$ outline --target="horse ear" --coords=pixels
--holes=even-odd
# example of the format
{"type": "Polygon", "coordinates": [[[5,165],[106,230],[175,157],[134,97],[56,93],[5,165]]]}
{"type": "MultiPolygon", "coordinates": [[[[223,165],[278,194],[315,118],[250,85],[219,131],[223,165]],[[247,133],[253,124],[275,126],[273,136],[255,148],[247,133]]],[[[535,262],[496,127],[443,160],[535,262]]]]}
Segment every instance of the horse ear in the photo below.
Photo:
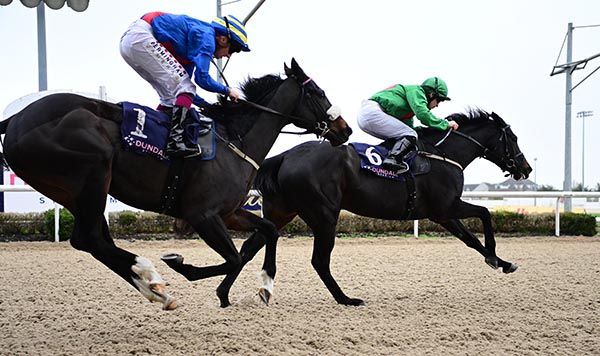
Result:
{"type": "Polygon", "coordinates": [[[495,120],[497,119],[500,118],[499,115],[498,115],[494,112],[493,112],[489,115],[495,120]]]}
{"type": "Polygon", "coordinates": [[[490,115],[491,118],[496,122],[502,126],[507,126],[506,122],[497,114],[494,112],[493,111],[490,115]]]}
{"type": "Polygon", "coordinates": [[[291,76],[293,75],[292,70],[288,67],[286,63],[284,63],[284,69],[286,76],[290,77],[291,76]]]}
{"type": "Polygon", "coordinates": [[[295,77],[302,81],[306,80],[308,77],[304,72],[295,59],[296,58],[292,58],[291,62],[291,66],[292,72],[293,72],[295,77]]]}

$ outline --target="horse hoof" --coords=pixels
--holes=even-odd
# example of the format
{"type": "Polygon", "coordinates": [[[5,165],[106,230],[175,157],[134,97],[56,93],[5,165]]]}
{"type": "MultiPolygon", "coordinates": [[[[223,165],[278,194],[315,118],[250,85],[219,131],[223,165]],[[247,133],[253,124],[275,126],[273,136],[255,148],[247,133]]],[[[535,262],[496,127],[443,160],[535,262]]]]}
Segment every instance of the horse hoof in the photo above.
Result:
{"type": "Polygon", "coordinates": [[[168,265],[179,265],[183,263],[184,258],[180,254],[174,253],[170,253],[164,255],[160,257],[162,261],[166,263],[168,265]]]}
{"type": "Polygon", "coordinates": [[[175,310],[178,306],[177,300],[171,297],[168,297],[166,301],[164,302],[163,306],[163,310],[172,311],[170,310],[175,310]]]}
{"type": "Polygon", "coordinates": [[[349,298],[344,304],[350,306],[364,306],[365,304],[365,303],[362,299],[354,298],[349,298]]]}
{"type": "Polygon", "coordinates": [[[268,290],[264,288],[260,288],[258,294],[264,304],[268,306],[272,295],[268,290]]]}
{"type": "Polygon", "coordinates": [[[488,264],[491,268],[496,269],[498,268],[498,261],[497,257],[486,257],[485,260],[486,264],[488,264]]]}
{"type": "Polygon", "coordinates": [[[515,272],[518,268],[518,265],[511,263],[510,266],[504,267],[503,268],[503,273],[507,274],[515,272]]]}
{"type": "Polygon", "coordinates": [[[231,304],[228,297],[228,291],[224,291],[219,289],[217,289],[216,293],[218,298],[219,298],[221,308],[225,308],[231,306],[231,304]]]}

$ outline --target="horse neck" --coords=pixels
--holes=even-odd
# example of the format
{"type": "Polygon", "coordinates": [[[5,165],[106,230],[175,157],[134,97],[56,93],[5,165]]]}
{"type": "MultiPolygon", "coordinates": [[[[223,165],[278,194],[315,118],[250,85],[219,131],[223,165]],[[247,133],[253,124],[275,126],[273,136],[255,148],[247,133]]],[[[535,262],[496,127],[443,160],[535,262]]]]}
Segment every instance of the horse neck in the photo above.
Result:
{"type": "MultiPolygon", "coordinates": [[[[244,142],[244,152],[254,159],[258,163],[262,162],[274,144],[282,128],[288,123],[288,119],[281,116],[262,111],[258,115],[256,122],[243,138],[244,142]]],[[[275,94],[266,106],[274,110],[284,114],[290,114],[297,104],[300,91],[297,85],[291,80],[286,80],[280,85],[275,94]]]]}
{"type": "MultiPolygon", "coordinates": [[[[480,146],[468,139],[457,134],[451,134],[438,148],[450,159],[457,162],[464,168],[465,168],[477,158],[482,156],[483,150],[480,146]]],[[[483,145],[487,147],[487,142],[489,139],[489,135],[484,125],[480,125],[478,125],[460,132],[471,137],[483,145]]]]}

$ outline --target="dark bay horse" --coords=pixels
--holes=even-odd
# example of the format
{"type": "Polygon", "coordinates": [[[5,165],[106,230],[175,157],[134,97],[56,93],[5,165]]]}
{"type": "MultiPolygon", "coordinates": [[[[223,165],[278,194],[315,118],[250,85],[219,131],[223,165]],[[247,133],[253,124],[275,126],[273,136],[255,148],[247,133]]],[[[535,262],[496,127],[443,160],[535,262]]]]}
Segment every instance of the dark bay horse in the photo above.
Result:
{"type": "MultiPolygon", "coordinates": [[[[162,303],[164,309],[174,309],[177,303],[165,290],[165,283],[149,260],[117,247],[110,236],[108,225],[103,215],[108,194],[131,206],[148,211],[163,212],[163,195],[169,179],[169,164],[149,156],[142,156],[123,149],[120,136],[120,125],[123,119],[121,106],[72,94],[56,94],[42,98],[0,124],[0,133],[5,134],[3,153],[7,163],[17,175],[39,192],[66,207],[74,215],[74,229],[70,242],[74,248],[87,252],[120,276],[150,300],[162,303]]],[[[219,131],[224,140],[217,144],[217,157],[209,162],[191,158],[183,161],[179,176],[180,199],[169,214],[187,221],[208,245],[224,258],[225,262],[216,266],[197,267],[183,264],[180,257],[164,259],[169,265],[193,280],[237,272],[243,261],[227,231],[227,227],[250,231],[261,231],[268,236],[276,232],[271,223],[240,209],[257,171],[251,161],[261,164],[283,127],[290,123],[328,138],[333,145],[341,145],[352,132],[341,116],[331,117],[328,112],[332,106],[322,89],[304,73],[293,58],[290,67],[285,66],[286,79],[273,75],[247,80],[242,89],[248,101],[264,106],[261,110],[246,103],[225,103],[220,107],[211,107],[222,115],[219,131]]],[[[228,294],[218,292],[222,306],[229,305],[228,294]]]]}
{"type": "MultiPolygon", "coordinates": [[[[478,110],[473,110],[467,114],[454,114],[451,118],[460,124],[459,131],[443,132],[431,129],[423,129],[418,135],[425,148],[421,155],[435,154],[430,160],[430,173],[414,176],[415,196],[412,209],[407,216],[407,200],[410,192],[406,184],[378,177],[369,172],[360,169],[359,158],[354,149],[348,146],[333,147],[327,143],[307,142],[266,160],[260,168],[255,184],[262,194],[264,217],[274,223],[279,230],[296,216],[300,216],[313,231],[314,241],[312,265],[338,304],[357,305],[364,304],[361,299],[349,298],[341,289],[330,272],[330,258],[335,242],[336,226],[341,209],[369,217],[395,220],[427,218],[440,224],[466,244],[483,255],[487,264],[494,268],[501,267],[504,273],[515,272],[517,266],[496,256],[494,235],[490,213],[486,208],[461,201],[463,186],[463,169],[478,157],[486,158],[517,179],[526,178],[532,170],[517,144],[517,138],[508,125],[497,115],[478,110]],[[483,222],[485,246],[464,226],[459,219],[477,217],[483,222]]],[[[265,259],[262,273],[264,285],[258,293],[266,304],[271,296],[276,267],[275,254],[278,235],[264,235],[259,230],[246,240],[240,252],[246,256],[254,256],[266,241],[265,259]]]]}

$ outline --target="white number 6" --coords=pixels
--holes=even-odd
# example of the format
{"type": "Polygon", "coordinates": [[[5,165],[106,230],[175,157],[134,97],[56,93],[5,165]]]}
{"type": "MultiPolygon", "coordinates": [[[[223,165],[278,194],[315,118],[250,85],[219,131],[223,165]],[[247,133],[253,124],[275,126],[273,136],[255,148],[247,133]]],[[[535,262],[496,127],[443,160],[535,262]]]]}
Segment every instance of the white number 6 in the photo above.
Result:
{"type": "Polygon", "coordinates": [[[382,159],[380,155],[376,152],[374,147],[370,146],[365,152],[366,156],[370,162],[371,164],[379,166],[382,162],[382,159]]]}

